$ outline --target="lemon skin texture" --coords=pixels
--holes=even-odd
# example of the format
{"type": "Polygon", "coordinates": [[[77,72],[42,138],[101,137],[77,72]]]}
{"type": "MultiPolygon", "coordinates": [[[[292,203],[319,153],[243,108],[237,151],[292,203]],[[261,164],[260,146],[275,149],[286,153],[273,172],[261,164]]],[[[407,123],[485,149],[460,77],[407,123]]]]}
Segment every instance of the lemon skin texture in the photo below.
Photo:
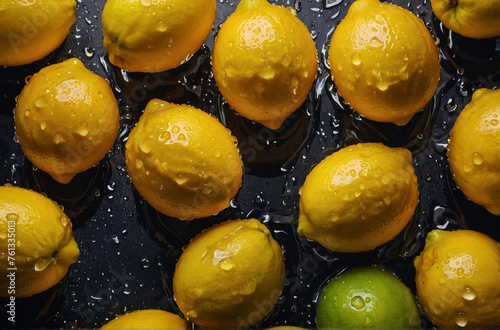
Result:
{"type": "Polygon", "coordinates": [[[55,181],[64,184],[69,183],[75,175],[89,169],[103,159],[113,146],[119,129],[119,114],[117,102],[109,85],[103,78],[89,71],[80,60],[73,58],[60,63],[48,66],[42,69],[31,78],[18,97],[14,114],[16,134],[20,145],[26,157],[38,168],[50,174],[55,181]]]}
{"type": "Polygon", "coordinates": [[[371,250],[393,239],[411,220],[419,200],[418,185],[409,150],[402,148],[391,148],[379,143],[360,143],[340,150],[327,157],[308,174],[303,185],[300,189],[298,231],[300,235],[317,242],[331,250],[339,252],[361,252],[371,250]]]}
{"type": "Polygon", "coordinates": [[[76,0],[14,0],[10,1],[4,0],[0,5],[0,65],[5,66],[16,66],[28,64],[41,59],[55,50],[65,39],[69,32],[70,27],[75,23],[76,0]]]}
{"type": "Polygon", "coordinates": [[[468,0],[431,0],[432,9],[436,17],[449,29],[465,37],[479,39],[496,37],[500,36],[500,0],[484,0],[480,1],[468,0]]]}
{"type": "Polygon", "coordinates": [[[202,46],[209,34],[214,24],[216,13],[216,0],[199,0],[195,1],[177,0],[107,0],[102,14],[103,36],[103,44],[109,55],[109,59],[112,64],[128,71],[137,72],[159,72],[172,69],[184,63],[202,46]]]}
{"type": "Polygon", "coordinates": [[[119,316],[102,326],[101,329],[184,329],[188,330],[188,324],[184,319],[177,315],[167,311],[151,309],[139,310],[119,316]]]}
{"type": "Polygon", "coordinates": [[[242,0],[236,9],[222,25],[215,39],[212,59],[214,78],[223,97],[236,112],[271,129],[278,129],[289,115],[299,108],[305,100],[311,88],[317,73],[317,53],[314,41],[305,25],[289,10],[277,5],[272,5],[266,0],[242,0]]]}
{"type": "Polygon", "coordinates": [[[397,329],[420,328],[421,320],[415,299],[409,289],[397,278],[392,274],[378,267],[360,267],[346,270],[334,278],[326,285],[318,299],[316,316],[318,328],[340,329],[351,328],[357,329],[370,328],[386,329],[390,328],[397,329]]]}
{"type": "Polygon", "coordinates": [[[357,0],[351,5],[345,18],[339,23],[332,36],[328,54],[331,73],[339,94],[343,97],[345,102],[366,118],[379,122],[388,122],[403,126],[431,100],[437,88],[440,77],[440,66],[438,49],[432,36],[422,21],[409,11],[394,4],[381,3],[377,0],[357,0]]]}
{"type": "Polygon", "coordinates": [[[0,275],[2,279],[0,283],[0,296],[4,297],[15,296],[16,298],[27,297],[40,293],[56,285],[66,274],[70,265],[76,262],[80,254],[79,249],[72,232],[72,223],[57,204],[43,195],[27,189],[11,186],[0,186],[0,275]],[[10,268],[16,268],[14,291],[9,290],[10,281],[8,276],[11,272],[10,268]],[[14,265],[10,264],[13,259],[14,265]]]}
{"type": "Polygon", "coordinates": [[[485,234],[470,230],[445,231],[437,229],[428,233],[423,251],[414,261],[416,272],[415,280],[420,303],[431,320],[437,328],[496,328],[500,327],[500,265],[500,244],[485,234]]]}
{"type": "Polygon", "coordinates": [[[223,222],[204,231],[193,239],[187,246],[177,262],[173,279],[173,288],[175,300],[185,317],[202,328],[243,328],[256,323],[266,316],[274,307],[284,287],[284,263],[282,250],[267,228],[256,219],[223,222]]]}
{"type": "Polygon", "coordinates": [[[491,90],[483,88],[475,91],[471,100],[460,113],[450,132],[447,155],[453,177],[455,181],[464,194],[473,202],[483,206],[491,213],[500,216],[500,90],[491,90]]]}
{"type": "Polygon", "coordinates": [[[148,104],[137,125],[132,131],[126,144],[126,164],[132,181],[139,192],[156,210],[168,216],[184,220],[191,220],[215,215],[229,206],[230,200],[235,197],[242,183],[243,165],[237,146],[237,141],[226,128],[214,117],[192,106],[173,104],[153,98],[148,104]]]}

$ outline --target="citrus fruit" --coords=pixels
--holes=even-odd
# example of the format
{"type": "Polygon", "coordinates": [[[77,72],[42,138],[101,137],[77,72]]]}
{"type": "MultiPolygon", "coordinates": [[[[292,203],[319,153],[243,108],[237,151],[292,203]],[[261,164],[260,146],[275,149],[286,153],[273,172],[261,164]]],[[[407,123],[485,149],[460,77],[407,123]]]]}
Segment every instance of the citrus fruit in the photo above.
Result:
{"type": "Polygon", "coordinates": [[[449,29],[463,36],[471,38],[490,38],[500,36],[500,2],[497,0],[472,1],[468,0],[431,0],[432,9],[436,17],[449,29]]]}
{"type": "Polygon", "coordinates": [[[500,90],[491,90],[483,88],[475,91],[472,95],[472,99],[459,114],[450,132],[447,155],[453,177],[455,181],[464,194],[475,203],[484,206],[491,214],[500,215],[500,90]]]}
{"type": "Polygon", "coordinates": [[[500,328],[500,263],[500,244],[485,234],[476,231],[468,230],[447,231],[436,229],[427,234],[424,249],[414,261],[416,272],[415,280],[420,304],[435,325],[440,328],[500,328]]]}
{"type": "Polygon", "coordinates": [[[175,301],[186,318],[201,327],[218,328],[242,328],[256,323],[266,316],[274,307],[283,290],[285,277],[283,254],[280,246],[273,238],[267,227],[255,219],[227,221],[204,230],[189,243],[181,255],[176,265],[173,280],[173,288],[175,301]]]}
{"type": "Polygon", "coordinates": [[[5,185],[0,187],[0,275],[2,279],[0,283],[0,297],[28,297],[42,292],[56,285],[66,274],[70,265],[76,262],[80,254],[78,246],[73,236],[72,223],[57,204],[42,194],[23,188],[5,185]]]}
{"type": "Polygon", "coordinates": [[[42,69],[31,78],[18,97],[14,114],[17,139],[25,155],[35,166],[51,175],[54,180],[64,184],[70,182],[75,175],[90,168],[100,161],[111,149],[117,136],[119,125],[119,114],[117,102],[109,85],[103,78],[89,71],[80,60],[73,58],[60,63],[48,66],[42,69]]]}
{"type": "Polygon", "coordinates": [[[339,329],[352,328],[394,328],[398,329],[419,328],[421,324],[420,317],[416,302],[410,290],[394,275],[380,268],[372,266],[373,267],[361,267],[348,269],[329,281],[318,298],[316,319],[318,328],[335,328],[339,329]]]}
{"type": "Polygon", "coordinates": [[[16,66],[28,64],[41,59],[48,55],[58,47],[65,39],[69,32],[70,27],[75,23],[76,0],[13,0],[11,1],[1,1],[0,6],[0,65],[5,66],[16,66]]]}
{"type": "Polygon", "coordinates": [[[102,14],[103,38],[103,44],[109,55],[109,59],[112,64],[128,71],[137,72],[159,72],[172,69],[186,62],[203,44],[210,32],[214,23],[216,14],[216,0],[181,1],[177,0],[107,0],[102,14]]]}
{"type": "Polygon", "coordinates": [[[148,309],[144,310],[138,310],[119,316],[102,326],[101,329],[187,329],[189,328],[187,323],[184,319],[177,315],[167,311],[152,309],[148,309]]]}
{"type": "Polygon", "coordinates": [[[341,252],[357,252],[368,251],[393,239],[410,221],[415,211],[419,198],[417,178],[413,167],[411,153],[407,149],[388,147],[380,143],[360,143],[342,149],[325,158],[308,174],[303,185],[300,189],[298,233],[321,244],[331,250],[341,252]]]}
{"type": "Polygon", "coordinates": [[[222,25],[215,39],[212,59],[214,78],[223,97],[236,112],[271,129],[278,129],[287,117],[302,105],[310,90],[317,73],[317,54],[315,44],[307,28],[297,17],[293,9],[270,4],[267,0],[241,0],[236,9],[222,25]]]}
{"type": "Polygon", "coordinates": [[[432,36],[422,21],[408,10],[393,4],[382,3],[377,0],[357,0],[351,5],[345,18],[339,23],[332,36],[328,54],[331,73],[339,94],[343,97],[345,102],[366,118],[379,122],[388,122],[403,126],[432,99],[440,78],[440,66],[438,49],[432,36]]]}
{"type": "Polygon", "coordinates": [[[214,117],[192,106],[173,104],[153,98],[148,104],[136,127],[131,131],[126,146],[126,163],[132,182],[146,201],[158,211],[168,216],[184,220],[189,220],[211,216],[228,207],[231,199],[235,196],[241,186],[243,166],[237,146],[237,141],[226,128],[214,117]]]}

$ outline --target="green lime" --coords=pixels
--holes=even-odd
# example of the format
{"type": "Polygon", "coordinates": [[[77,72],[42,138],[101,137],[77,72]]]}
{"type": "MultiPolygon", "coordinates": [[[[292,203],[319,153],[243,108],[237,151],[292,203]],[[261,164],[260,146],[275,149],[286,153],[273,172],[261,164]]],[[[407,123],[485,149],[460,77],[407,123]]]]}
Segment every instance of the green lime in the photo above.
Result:
{"type": "Polygon", "coordinates": [[[316,321],[318,328],[417,328],[421,326],[421,321],[415,299],[409,289],[398,279],[393,274],[376,267],[361,267],[347,270],[334,278],[326,285],[318,300],[316,321]]]}

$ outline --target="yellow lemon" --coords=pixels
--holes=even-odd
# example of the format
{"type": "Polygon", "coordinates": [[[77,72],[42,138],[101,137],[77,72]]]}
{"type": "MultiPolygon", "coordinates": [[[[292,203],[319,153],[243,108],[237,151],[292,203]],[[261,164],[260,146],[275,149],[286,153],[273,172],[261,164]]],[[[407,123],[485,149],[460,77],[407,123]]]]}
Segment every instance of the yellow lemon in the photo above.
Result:
{"type": "Polygon", "coordinates": [[[74,58],[44,68],[34,75],[23,89],[17,100],[17,104],[14,113],[16,133],[21,147],[25,155],[35,166],[51,175],[54,180],[64,184],[70,182],[75,175],[90,168],[100,161],[112,148],[119,129],[119,114],[117,102],[109,85],[103,78],[89,71],[80,60],[74,58]]]}
{"type": "Polygon", "coordinates": [[[213,73],[221,94],[233,109],[246,118],[253,120],[271,129],[276,129],[281,126],[286,117],[298,109],[305,100],[313,84],[317,70],[317,54],[315,44],[307,28],[296,16],[293,9],[270,4],[267,0],[242,0],[236,9],[223,24],[214,41],[213,57],[213,73]]]}
{"type": "Polygon", "coordinates": [[[192,321],[200,327],[221,328],[240,328],[249,326],[256,323],[266,316],[274,307],[283,290],[285,277],[283,254],[279,245],[273,238],[267,227],[255,219],[227,221],[205,230],[191,241],[184,250],[176,265],[173,280],[174,299],[186,318],[192,321]]]}
{"type": "Polygon", "coordinates": [[[300,189],[298,234],[313,240],[334,251],[343,252],[359,252],[371,250],[393,239],[411,220],[419,200],[418,185],[409,150],[402,148],[391,148],[379,143],[360,143],[340,150],[327,157],[308,174],[304,183],[300,189]]]}
{"type": "Polygon", "coordinates": [[[449,29],[461,35],[471,38],[490,38],[500,36],[500,0],[484,0],[480,1],[466,0],[431,0],[432,9],[437,18],[449,29]]]}
{"type": "Polygon", "coordinates": [[[432,36],[422,21],[409,11],[394,4],[381,3],[377,0],[357,0],[351,6],[345,18],[339,23],[332,36],[329,51],[329,62],[332,76],[339,93],[350,106],[368,119],[380,122],[390,122],[401,126],[405,124],[431,100],[437,88],[440,76],[440,66],[438,49],[432,36]]]}
{"type": "Polygon", "coordinates": [[[126,314],[120,316],[112,320],[101,327],[101,329],[183,329],[187,330],[189,328],[187,323],[184,319],[177,315],[167,311],[151,309],[139,310],[126,314]]]}
{"type": "Polygon", "coordinates": [[[192,106],[173,104],[153,98],[148,104],[138,123],[129,136],[126,146],[126,164],[132,181],[139,192],[156,210],[168,216],[184,220],[189,220],[211,216],[228,207],[231,199],[235,196],[241,186],[243,167],[236,140],[227,129],[214,117],[192,106]]]}
{"type": "Polygon", "coordinates": [[[0,297],[27,297],[45,291],[59,282],[66,274],[70,265],[76,262],[80,254],[78,246],[74,239],[72,231],[72,223],[57,204],[43,195],[27,189],[10,186],[0,186],[0,275],[2,279],[0,283],[0,297]]]}
{"type": "Polygon", "coordinates": [[[483,88],[473,93],[471,102],[464,107],[451,130],[450,135],[447,154],[454,180],[466,196],[475,203],[484,206],[491,214],[500,215],[500,90],[491,90],[483,88]]]}
{"type": "Polygon", "coordinates": [[[210,32],[215,21],[216,9],[216,0],[181,1],[177,0],[107,0],[102,15],[102,21],[104,38],[103,43],[109,55],[109,59],[112,64],[129,71],[148,72],[159,72],[174,68],[184,63],[200,48],[210,32]]]}
{"type": "Polygon", "coordinates": [[[418,296],[421,304],[427,314],[435,325],[440,328],[500,328],[500,244],[486,235],[472,230],[459,230],[451,232],[440,230],[434,230],[427,234],[424,250],[414,261],[416,272],[415,278],[418,296]]]}
{"type": "Polygon", "coordinates": [[[76,0],[5,0],[0,2],[0,65],[5,66],[15,66],[28,64],[41,59],[53,51],[65,40],[70,28],[75,22],[76,0]]]}

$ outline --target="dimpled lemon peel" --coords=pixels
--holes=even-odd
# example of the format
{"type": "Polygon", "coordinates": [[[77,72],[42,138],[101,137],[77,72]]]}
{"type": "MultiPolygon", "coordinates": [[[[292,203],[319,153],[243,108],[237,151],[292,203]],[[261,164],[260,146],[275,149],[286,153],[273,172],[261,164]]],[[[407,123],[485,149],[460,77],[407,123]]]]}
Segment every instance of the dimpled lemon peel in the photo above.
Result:
{"type": "Polygon", "coordinates": [[[388,329],[401,329],[418,328],[422,325],[415,298],[409,289],[394,275],[378,266],[367,266],[347,269],[329,281],[318,298],[316,318],[319,329],[361,329],[365,328],[388,329]]]}
{"type": "Polygon", "coordinates": [[[431,0],[431,4],[433,12],[438,19],[449,29],[465,37],[479,39],[496,37],[500,36],[500,0],[494,0],[470,1],[464,0],[431,0]]]}
{"type": "Polygon", "coordinates": [[[189,60],[194,53],[200,49],[211,31],[215,20],[216,12],[216,0],[199,0],[195,1],[175,0],[107,0],[102,15],[103,37],[103,45],[109,55],[109,59],[112,64],[124,70],[135,72],[159,72],[175,68],[189,60]]]}
{"type": "Polygon", "coordinates": [[[418,185],[410,151],[403,148],[392,148],[379,143],[360,143],[342,149],[325,158],[308,174],[303,185],[300,189],[298,231],[300,235],[317,242],[331,250],[339,252],[361,252],[371,250],[391,240],[402,231],[412,218],[419,200],[418,185]]]}
{"type": "Polygon", "coordinates": [[[500,244],[485,234],[471,230],[448,231],[436,229],[427,234],[424,249],[414,261],[416,272],[415,278],[418,297],[421,305],[430,319],[436,327],[445,329],[460,328],[500,328],[500,322],[500,259],[500,244]]]}
{"type": "Polygon", "coordinates": [[[270,4],[267,0],[242,0],[236,9],[222,25],[215,39],[212,58],[214,78],[223,97],[236,112],[271,129],[278,129],[289,115],[299,108],[305,100],[311,88],[317,73],[317,53],[315,44],[308,30],[296,15],[293,9],[270,4]]]}
{"type": "Polygon", "coordinates": [[[173,288],[175,301],[186,318],[202,328],[243,328],[255,324],[264,318],[274,307],[283,290],[285,275],[283,253],[279,244],[275,241],[267,227],[256,219],[227,221],[204,230],[187,245],[176,264],[173,280],[173,288]]]}
{"type": "Polygon", "coordinates": [[[484,206],[491,214],[500,215],[500,90],[493,90],[482,88],[474,92],[471,100],[459,114],[450,132],[447,155],[453,177],[458,186],[467,198],[475,203],[484,206]]]}
{"type": "Polygon", "coordinates": [[[131,132],[127,141],[125,154],[128,172],[134,185],[142,197],[158,211],[168,216],[184,220],[191,220],[215,215],[229,206],[231,200],[235,197],[242,183],[243,165],[237,146],[237,140],[216,118],[201,110],[188,105],[177,105],[154,98],[148,104],[138,123],[131,132]]]}
{"type": "Polygon", "coordinates": [[[345,18],[339,23],[332,36],[328,54],[331,73],[339,94],[357,112],[368,119],[379,122],[389,122],[401,126],[407,124],[415,114],[423,109],[433,96],[437,88],[440,77],[440,66],[438,49],[432,36],[422,21],[411,12],[394,4],[381,3],[377,0],[357,0],[351,5],[345,18]]]}
{"type": "Polygon", "coordinates": [[[1,1],[0,6],[0,66],[16,66],[29,64],[35,61],[39,60],[53,52],[65,39],[68,34],[71,27],[75,22],[76,0],[14,0],[10,1],[1,1]]]}
{"type": "Polygon", "coordinates": [[[2,279],[0,283],[0,297],[28,297],[45,291],[57,284],[66,274],[70,265],[76,262],[80,255],[78,246],[73,236],[71,221],[64,213],[59,205],[47,197],[39,193],[23,188],[6,185],[0,187],[0,275],[2,279]],[[16,274],[14,278],[10,277],[12,273],[16,274]]]}
{"type": "Polygon", "coordinates": [[[35,166],[51,175],[53,179],[62,184],[69,183],[75,175],[91,168],[104,158],[113,146],[118,133],[120,117],[116,100],[109,84],[101,77],[88,70],[79,59],[73,58],[60,63],[48,66],[42,69],[31,78],[18,97],[14,114],[16,134],[20,145],[25,155],[35,166]]]}
{"type": "Polygon", "coordinates": [[[102,326],[101,329],[178,329],[187,330],[189,327],[186,321],[178,315],[167,311],[154,309],[147,309],[143,310],[138,310],[119,316],[102,326]]]}

